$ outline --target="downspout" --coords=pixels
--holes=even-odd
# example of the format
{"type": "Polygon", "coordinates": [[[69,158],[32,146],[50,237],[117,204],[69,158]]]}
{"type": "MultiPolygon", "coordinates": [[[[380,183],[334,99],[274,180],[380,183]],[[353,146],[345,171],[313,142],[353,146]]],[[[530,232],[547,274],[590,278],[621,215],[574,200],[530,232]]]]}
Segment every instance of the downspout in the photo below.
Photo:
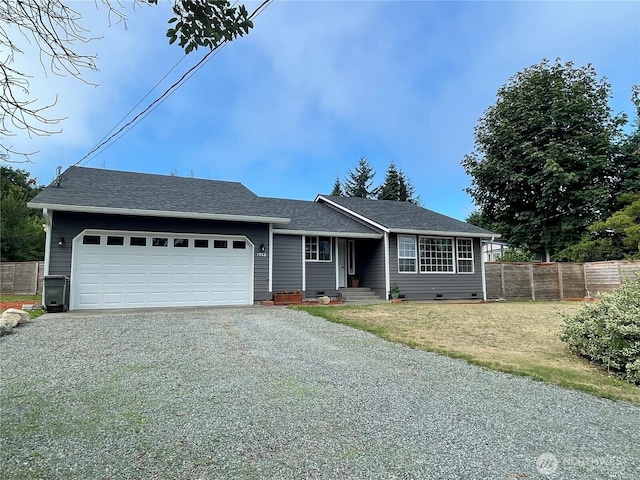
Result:
{"type": "Polygon", "coordinates": [[[268,261],[268,293],[272,293],[273,289],[272,282],[273,284],[273,274],[272,276],[273,268],[273,225],[271,222],[269,225],[269,229],[268,236],[269,234],[268,256],[269,254],[268,261]]]}
{"type": "MultiPolygon", "coordinates": [[[[43,208],[43,216],[45,220],[45,241],[44,264],[44,275],[45,277],[49,275],[50,262],[51,242],[53,220],[52,217],[53,211],[50,212],[47,208],[43,208]]],[[[45,296],[45,283],[43,281],[42,302],[44,302],[45,296]]]]}
{"type": "Polygon", "coordinates": [[[44,272],[45,275],[49,275],[50,257],[51,246],[52,224],[52,215],[53,211],[49,212],[48,208],[43,208],[43,216],[46,222],[45,229],[45,239],[44,272]]]}
{"type": "Polygon", "coordinates": [[[389,233],[384,231],[384,246],[385,268],[385,300],[389,298],[390,292],[390,275],[389,256],[390,258],[389,251],[389,233]]]}

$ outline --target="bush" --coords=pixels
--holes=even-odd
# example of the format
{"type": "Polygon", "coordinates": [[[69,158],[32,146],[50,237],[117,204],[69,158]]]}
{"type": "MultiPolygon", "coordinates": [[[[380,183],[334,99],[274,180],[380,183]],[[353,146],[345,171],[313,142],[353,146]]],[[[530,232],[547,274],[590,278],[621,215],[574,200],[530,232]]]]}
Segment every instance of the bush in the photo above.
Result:
{"type": "Polygon", "coordinates": [[[599,294],[597,303],[585,305],[578,313],[572,316],[565,316],[563,329],[560,338],[567,343],[571,351],[605,367],[624,380],[640,385],[640,278],[635,280],[627,279],[615,292],[599,294]]]}

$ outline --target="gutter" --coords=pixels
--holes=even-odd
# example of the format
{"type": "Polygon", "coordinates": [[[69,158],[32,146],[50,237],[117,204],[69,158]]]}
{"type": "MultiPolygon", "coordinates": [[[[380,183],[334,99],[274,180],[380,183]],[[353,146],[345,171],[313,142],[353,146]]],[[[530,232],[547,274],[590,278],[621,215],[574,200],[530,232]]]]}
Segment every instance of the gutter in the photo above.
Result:
{"type": "Polygon", "coordinates": [[[249,215],[216,214],[193,212],[179,212],[173,211],[151,210],[111,207],[82,206],[74,205],[61,205],[33,202],[28,202],[27,207],[37,209],[50,209],[60,211],[83,213],[89,213],[157,217],[181,218],[229,221],[260,223],[276,223],[285,224],[290,223],[291,219],[284,217],[257,216],[249,215]]]}

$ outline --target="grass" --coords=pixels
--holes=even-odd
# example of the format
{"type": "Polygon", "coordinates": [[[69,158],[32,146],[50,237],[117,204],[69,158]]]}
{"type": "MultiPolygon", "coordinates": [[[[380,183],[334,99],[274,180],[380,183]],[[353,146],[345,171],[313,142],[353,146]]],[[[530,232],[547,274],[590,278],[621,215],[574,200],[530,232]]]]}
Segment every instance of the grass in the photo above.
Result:
{"type": "Polygon", "coordinates": [[[0,294],[0,302],[6,302],[21,301],[25,303],[25,304],[29,303],[41,303],[41,295],[12,295],[0,294]]]}
{"type": "MultiPolygon", "coordinates": [[[[20,302],[24,304],[42,304],[42,295],[8,295],[2,294],[0,297],[0,302],[20,302]]],[[[32,310],[28,312],[32,319],[36,318],[44,314],[44,310],[32,310]]],[[[2,310],[0,307],[0,311],[2,310]]]]}
{"type": "Polygon", "coordinates": [[[547,383],[584,391],[601,397],[626,401],[640,405],[640,387],[636,386],[613,377],[604,370],[571,353],[559,337],[563,321],[562,315],[576,312],[581,308],[581,304],[557,302],[506,302],[485,304],[444,304],[422,303],[384,304],[364,306],[301,306],[296,308],[331,321],[367,331],[387,340],[465,360],[487,368],[518,375],[528,376],[547,383]]]}

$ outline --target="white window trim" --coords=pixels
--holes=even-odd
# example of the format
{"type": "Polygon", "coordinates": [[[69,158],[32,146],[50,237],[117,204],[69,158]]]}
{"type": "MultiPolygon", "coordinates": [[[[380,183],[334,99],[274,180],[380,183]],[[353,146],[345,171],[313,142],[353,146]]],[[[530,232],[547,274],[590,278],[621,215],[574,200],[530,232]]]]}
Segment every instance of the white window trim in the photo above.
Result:
{"type": "Polygon", "coordinates": [[[471,275],[475,273],[475,260],[474,247],[474,243],[472,238],[456,238],[456,263],[455,267],[460,275],[471,275]],[[459,255],[458,242],[461,240],[466,240],[471,242],[471,258],[460,258],[459,255]],[[458,262],[461,260],[471,260],[471,267],[472,267],[470,272],[461,272],[458,267],[459,267],[458,262]]]}
{"type": "Polygon", "coordinates": [[[333,238],[331,237],[321,235],[315,236],[304,236],[303,253],[303,257],[305,262],[310,262],[331,263],[333,260],[333,238]],[[330,260],[323,260],[319,259],[320,249],[320,238],[329,238],[330,250],[329,248],[330,260]],[[312,239],[315,238],[316,242],[317,249],[316,253],[317,259],[306,259],[306,239],[312,239]]]}
{"type": "Polygon", "coordinates": [[[419,272],[418,257],[418,244],[415,236],[407,235],[398,235],[396,239],[397,255],[397,270],[398,274],[416,274],[419,272]],[[408,238],[413,240],[415,256],[413,257],[400,256],[400,238],[408,238]],[[414,261],[415,271],[400,271],[400,259],[413,259],[414,261]]]}
{"type": "Polygon", "coordinates": [[[453,275],[457,273],[457,243],[453,237],[426,236],[418,236],[418,258],[420,259],[420,239],[423,238],[435,239],[446,240],[451,240],[452,248],[452,271],[422,271],[422,267],[420,260],[419,263],[418,270],[421,274],[453,275]]]}

